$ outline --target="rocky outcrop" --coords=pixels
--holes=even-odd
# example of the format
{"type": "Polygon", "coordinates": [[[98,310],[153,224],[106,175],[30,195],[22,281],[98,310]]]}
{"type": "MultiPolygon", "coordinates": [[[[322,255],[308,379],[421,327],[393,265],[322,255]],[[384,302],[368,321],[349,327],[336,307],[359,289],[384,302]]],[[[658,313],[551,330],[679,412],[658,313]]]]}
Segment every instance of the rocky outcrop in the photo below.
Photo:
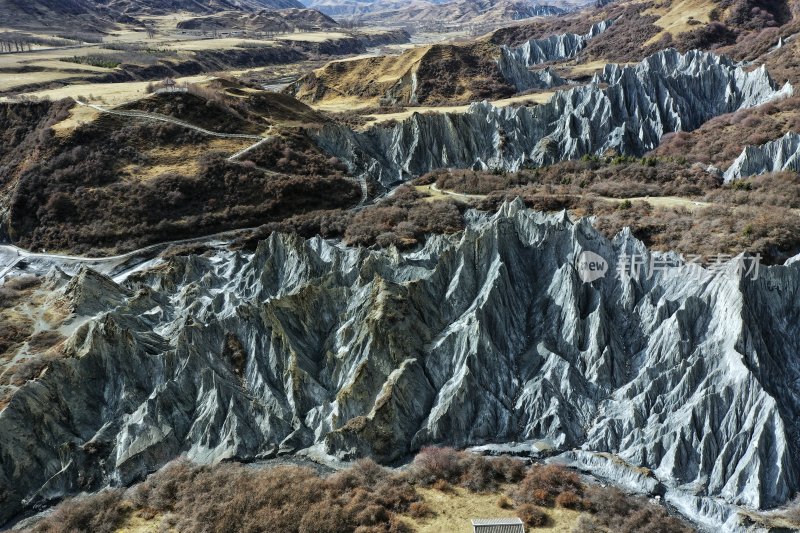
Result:
{"type": "Polygon", "coordinates": [[[591,39],[607,30],[614,21],[606,20],[592,25],[589,31],[585,35],[571,34],[561,34],[539,39],[530,40],[520,46],[513,48],[502,46],[503,56],[526,67],[531,67],[547,62],[569,59],[577,56],[579,52],[583,50],[591,39]]]}
{"type": "Polygon", "coordinates": [[[418,114],[392,127],[376,126],[364,132],[354,132],[340,125],[328,125],[314,136],[320,146],[346,163],[353,173],[371,180],[384,188],[437,168],[500,168],[513,171],[527,165],[539,166],[612,150],[629,155],[640,156],[656,147],[664,134],[677,131],[691,131],[715,116],[758,105],[791,93],[791,85],[778,88],[764,68],[747,72],[726,58],[694,50],[683,54],[671,49],[658,53],[633,66],[609,65],[588,85],[557,92],[548,103],[532,107],[496,108],[486,103],[473,104],[466,113],[418,114]]]}
{"type": "Polygon", "coordinates": [[[513,48],[506,46],[501,46],[498,67],[503,77],[515,86],[518,92],[556,87],[568,82],[548,69],[528,70],[534,66],[547,62],[567,59],[575,57],[585,47],[589,40],[602,33],[613,23],[610,19],[593,25],[585,35],[569,34],[554,35],[547,38],[530,40],[519,47],[513,48]]]}
{"type": "MultiPolygon", "coordinates": [[[[736,271],[696,271],[694,277],[678,266],[632,276],[616,273],[620,254],[640,254],[644,261],[674,257],[650,253],[626,231],[609,242],[585,220],[573,224],[564,214],[548,216],[526,210],[516,201],[492,216],[471,212],[465,233],[432,237],[422,249],[408,253],[350,248],[324,240],[272,235],[252,253],[225,251],[172,258],[158,268],[133,275],[121,285],[85,269],[58,289],[75,312],[75,324],[62,358],[16,392],[0,414],[0,521],[35,503],[108,483],[129,483],[181,453],[201,462],[262,459],[315,446],[344,459],[367,454],[389,462],[432,442],[461,446],[541,440],[561,450],[582,449],[566,457],[611,475],[626,464],[640,470],[625,476],[628,484],[647,483],[702,511],[713,499],[723,510],[735,505],[762,507],[783,503],[800,488],[798,441],[800,401],[800,264],[764,268],[756,281],[736,271]],[[593,251],[609,263],[606,276],[584,284],[575,268],[583,251],[593,251]]],[[[720,510],[708,520],[732,520],[720,510]]]]}
{"type": "Polygon", "coordinates": [[[800,134],[789,132],[781,138],[764,144],[760,146],[747,146],[738,157],[724,173],[724,179],[726,183],[739,179],[755,175],[781,171],[791,171],[800,172],[800,134]]]}
{"type": "Polygon", "coordinates": [[[511,57],[505,50],[501,50],[501,56],[498,60],[498,68],[503,78],[513,85],[517,92],[523,92],[536,89],[546,89],[566,85],[567,81],[548,68],[542,69],[530,70],[522,63],[511,57]]]}

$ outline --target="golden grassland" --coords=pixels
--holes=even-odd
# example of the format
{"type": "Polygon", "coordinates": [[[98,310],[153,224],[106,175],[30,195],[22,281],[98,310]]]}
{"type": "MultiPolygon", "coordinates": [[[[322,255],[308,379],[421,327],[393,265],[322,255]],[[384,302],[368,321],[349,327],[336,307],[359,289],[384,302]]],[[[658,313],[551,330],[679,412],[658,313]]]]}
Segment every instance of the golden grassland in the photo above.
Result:
{"type": "Polygon", "coordinates": [[[199,161],[202,156],[210,151],[216,150],[231,154],[235,153],[253,143],[246,140],[236,139],[212,138],[206,142],[188,145],[163,147],[152,147],[140,151],[153,163],[145,165],[129,165],[121,170],[121,174],[135,180],[147,180],[168,173],[176,173],[191,176],[199,173],[199,161]]]}
{"type": "MultiPolygon", "coordinates": [[[[474,493],[460,487],[452,487],[451,491],[421,488],[417,489],[424,502],[430,506],[436,514],[432,517],[419,519],[404,515],[404,521],[419,533],[471,533],[470,520],[474,518],[511,518],[516,517],[515,509],[503,509],[497,504],[504,491],[485,493],[474,493]]],[[[550,522],[544,527],[529,528],[529,532],[569,533],[577,522],[580,512],[561,508],[540,508],[550,516],[550,522]]]]}
{"type": "MultiPolygon", "coordinates": [[[[472,533],[471,518],[513,518],[517,516],[513,508],[505,509],[497,505],[505,490],[488,493],[473,493],[461,487],[453,487],[447,492],[429,488],[417,488],[422,500],[437,514],[426,518],[416,518],[404,514],[401,519],[417,533],[472,533]]],[[[570,533],[577,522],[581,512],[562,508],[540,508],[551,518],[546,526],[528,528],[528,532],[557,533],[570,533]]],[[[150,518],[144,518],[133,512],[122,526],[115,533],[159,533],[164,517],[160,515],[150,518]]]]}
{"type": "MultiPolygon", "coordinates": [[[[708,202],[675,196],[649,197],[632,197],[625,199],[590,194],[585,197],[597,200],[617,204],[628,201],[635,203],[645,203],[654,207],[669,208],[684,208],[690,211],[706,208],[714,205],[708,202]]],[[[417,191],[427,195],[427,201],[433,201],[444,200],[449,198],[461,201],[467,202],[484,199],[489,196],[485,194],[467,194],[446,190],[442,190],[430,185],[420,185],[414,187],[417,191]]]]}
{"type": "MultiPolygon", "coordinates": [[[[431,46],[418,46],[398,55],[361,57],[335,61],[313,71],[314,76],[329,89],[325,96],[317,102],[319,109],[333,111],[357,109],[376,105],[381,95],[404,78],[414,73],[425,55],[430,51],[431,46]],[[349,94],[353,87],[361,86],[369,81],[371,95],[342,96],[349,94]]],[[[301,92],[297,96],[302,100],[311,98],[311,94],[301,92]]]]}
{"type": "MultiPolygon", "coordinates": [[[[123,82],[121,83],[84,83],[26,93],[26,96],[56,100],[69,97],[76,99],[80,97],[86,98],[89,103],[100,104],[112,106],[119,105],[143,98],[147,95],[147,86],[152,82],[123,82]]],[[[213,80],[215,76],[205,75],[199,75],[175,79],[179,83],[201,83],[213,80]]],[[[14,98],[0,98],[0,101],[8,101],[14,98]]]]}
{"type": "Polygon", "coordinates": [[[712,0],[677,0],[671,3],[655,5],[651,8],[644,11],[642,15],[654,15],[660,17],[653,23],[663,30],[644,43],[648,45],[654,43],[668,33],[674,37],[697,28],[699,25],[689,22],[693,20],[706,24],[710,22],[710,13],[718,4],[712,0]]]}

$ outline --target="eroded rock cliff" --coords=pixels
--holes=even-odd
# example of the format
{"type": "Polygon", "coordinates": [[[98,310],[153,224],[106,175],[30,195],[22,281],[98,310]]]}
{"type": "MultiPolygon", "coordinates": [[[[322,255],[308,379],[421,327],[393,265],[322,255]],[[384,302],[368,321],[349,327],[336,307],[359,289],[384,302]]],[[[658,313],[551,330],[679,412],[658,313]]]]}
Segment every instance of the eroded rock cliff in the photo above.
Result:
{"type": "Polygon", "coordinates": [[[459,446],[542,439],[561,450],[583,449],[566,457],[607,473],[625,464],[641,468],[628,479],[668,487],[674,500],[711,523],[731,522],[731,504],[759,507],[781,504],[800,488],[797,433],[800,407],[800,264],[763,268],[757,280],[736,271],[698,271],[693,278],[677,267],[631,276],[615,273],[622,253],[656,258],[626,232],[608,242],[585,220],[574,223],[563,214],[549,216],[525,210],[520,202],[504,205],[495,216],[472,213],[465,233],[431,238],[423,249],[410,253],[357,249],[322,240],[273,235],[252,253],[224,251],[172,258],[163,266],[131,276],[121,285],[87,269],[68,280],[54,273],[50,286],[73,312],[73,330],[62,356],[42,374],[20,387],[0,414],[0,523],[31,504],[109,483],[128,483],[182,453],[197,461],[255,460],[316,446],[344,459],[368,454],[384,462],[397,459],[427,443],[445,443],[459,446]],[[575,266],[582,251],[593,251],[608,261],[608,275],[590,283],[582,283],[575,266]]]}
{"type": "Polygon", "coordinates": [[[800,172],[800,134],[789,132],[781,138],[764,144],[760,146],[747,146],[726,171],[724,175],[725,182],[760,174],[782,171],[791,171],[800,172]]]}
{"type": "Polygon", "coordinates": [[[593,25],[587,33],[583,35],[569,33],[556,35],[545,38],[530,40],[520,46],[512,48],[506,46],[502,47],[503,55],[514,61],[527,67],[531,67],[542,63],[573,58],[577,56],[580,51],[584,49],[587,43],[593,38],[607,30],[614,21],[607,20],[593,25]]]}
{"type": "Polygon", "coordinates": [[[602,33],[613,23],[610,19],[593,25],[585,35],[571,34],[565,34],[553,35],[546,38],[530,40],[520,46],[512,48],[505,45],[501,47],[498,62],[498,67],[503,77],[515,86],[518,92],[522,92],[535,89],[543,89],[564,85],[568,82],[548,69],[530,70],[533,66],[548,62],[574,58],[585,47],[589,40],[602,33]]]}
{"type": "Polygon", "coordinates": [[[693,130],[714,116],[757,105],[791,93],[792,86],[777,87],[764,67],[748,72],[724,57],[695,50],[683,54],[671,49],[658,53],[633,66],[608,65],[590,84],[556,93],[549,102],[533,107],[495,108],[487,103],[473,104],[466,113],[418,114],[392,127],[376,126],[364,132],[354,132],[341,125],[329,125],[316,134],[317,144],[347,164],[353,173],[371,180],[384,188],[437,168],[499,168],[514,171],[525,165],[540,166],[589,154],[602,154],[609,150],[638,157],[657,146],[662,136],[669,132],[693,130]]]}

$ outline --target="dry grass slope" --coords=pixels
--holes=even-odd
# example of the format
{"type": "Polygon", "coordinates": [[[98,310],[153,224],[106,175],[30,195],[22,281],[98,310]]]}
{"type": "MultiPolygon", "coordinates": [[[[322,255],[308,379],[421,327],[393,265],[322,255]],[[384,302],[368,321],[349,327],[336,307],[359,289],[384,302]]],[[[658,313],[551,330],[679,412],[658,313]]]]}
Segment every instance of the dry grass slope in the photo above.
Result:
{"type": "Polygon", "coordinates": [[[31,529],[32,533],[65,533],[75,531],[143,533],[153,531],[256,533],[278,531],[285,533],[362,533],[451,532],[470,531],[469,519],[480,517],[520,516],[538,531],[563,532],[573,530],[612,533],[689,533],[692,529],[659,506],[613,489],[598,489],[581,481],[579,475],[562,467],[538,465],[526,467],[522,461],[508,457],[486,458],[448,448],[423,448],[407,469],[395,471],[383,468],[368,459],[358,460],[351,468],[324,476],[308,468],[289,466],[250,467],[236,464],[197,466],[178,459],[127,492],[112,488],[92,496],[69,499],[31,529]]]}

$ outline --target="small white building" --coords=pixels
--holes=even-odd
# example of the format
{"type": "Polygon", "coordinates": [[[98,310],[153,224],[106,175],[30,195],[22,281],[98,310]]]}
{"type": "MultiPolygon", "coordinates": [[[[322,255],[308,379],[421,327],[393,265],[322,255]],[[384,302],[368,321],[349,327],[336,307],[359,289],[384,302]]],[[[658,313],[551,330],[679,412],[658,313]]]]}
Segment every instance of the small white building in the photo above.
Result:
{"type": "Polygon", "coordinates": [[[472,519],[473,533],[525,533],[525,528],[524,524],[520,518],[497,518],[493,519],[472,519]]]}

